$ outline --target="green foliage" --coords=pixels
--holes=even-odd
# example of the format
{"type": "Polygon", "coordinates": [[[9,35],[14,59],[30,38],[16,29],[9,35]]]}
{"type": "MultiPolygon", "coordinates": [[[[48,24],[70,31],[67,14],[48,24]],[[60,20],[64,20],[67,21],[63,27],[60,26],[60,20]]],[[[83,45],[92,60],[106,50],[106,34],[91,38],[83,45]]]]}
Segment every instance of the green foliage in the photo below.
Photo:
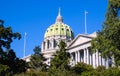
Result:
{"type": "Polygon", "coordinates": [[[112,67],[108,69],[103,72],[102,76],[119,76],[120,74],[120,69],[116,67],[112,67]]]}
{"type": "Polygon", "coordinates": [[[15,76],[49,76],[47,72],[45,72],[37,71],[32,69],[24,73],[18,74],[13,75],[15,76]]]}
{"type": "Polygon", "coordinates": [[[41,53],[41,48],[38,46],[36,46],[33,50],[35,55],[37,55],[41,53]]]}
{"type": "Polygon", "coordinates": [[[26,71],[26,62],[16,57],[15,53],[11,48],[10,46],[13,41],[13,39],[20,39],[21,37],[21,35],[17,32],[14,33],[14,31],[13,33],[11,27],[4,27],[4,21],[2,20],[0,20],[0,64],[8,66],[10,70],[9,70],[12,74],[19,73],[26,71]]]}
{"type": "Polygon", "coordinates": [[[113,67],[106,69],[104,68],[106,67],[100,66],[99,67],[95,69],[91,68],[91,66],[83,63],[78,63],[78,65],[77,65],[72,68],[71,69],[70,71],[63,69],[55,69],[51,71],[53,72],[45,72],[37,71],[32,69],[24,73],[13,75],[16,76],[119,76],[120,74],[120,69],[117,67],[113,67]],[[81,68],[78,70],[82,70],[83,69],[85,71],[77,72],[76,74],[75,70],[72,69],[76,67],[80,68],[79,67],[81,68]]]}
{"type": "Polygon", "coordinates": [[[55,56],[51,61],[51,67],[62,69],[62,68],[67,69],[69,69],[69,65],[68,65],[70,57],[70,54],[67,52],[66,51],[65,46],[66,48],[66,43],[62,41],[61,41],[58,46],[59,46],[59,50],[57,51],[55,56]]]}
{"type": "Polygon", "coordinates": [[[55,55],[53,59],[51,61],[51,65],[49,71],[50,76],[64,76],[67,74],[65,73],[68,73],[69,68],[70,70],[69,62],[70,58],[70,54],[67,52],[65,46],[66,48],[66,43],[62,41],[60,41],[59,46],[58,44],[59,50],[57,50],[55,55]],[[64,73],[63,74],[63,72],[64,72],[64,73]],[[65,75],[64,75],[64,74],[65,74],[65,75]]]}
{"type": "Polygon", "coordinates": [[[48,72],[48,76],[77,76],[77,74],[76,74],[71,71],[64,69],[53,69],[52,67],[51,71],[48,72]]]}
{"type": "Polygon", "coordinates": [[[0,64],[6,65],[10,67],[10,70],[14,73],[12,74],[19,73],[26,71],[27,66],[26,62],[21,59],[17,58],[13,50],[9,50],[9,52],[4,52],[4,57],[1,57],[0,64]]]}
{"type": "Polygon", "coordinates": [[[91,71],[90,71],[88,75],[91,76],[103,76],[104,71],[106,70],[104,66],[98,66],[95,70],[91,71]]]}
{"type": "Polygon", "coordinates": [[[13,33],[11,27],[6,27],[8,28],[4,27],[4,21],[2,20],[0,20],[0,51],[3,51],[2,48],[10,49],[10,44],[12,43],[13,39],[18,39],[16,38],[20,39],[21,37],[21,35],[17,32],[14,33],[14,31],[13,33]]]}
{"type": "Polygon", "coordinates": [[[103,29],[102,30],[98,32],[98,34],[97,38],[93,39],[92,44],[93,51],[94,50],[98,49],[101,53],[103,57],[106,57],[111,58],[113,55],[115,60],[116,66],[119,66],[120,64],[120,28],[119,30],[120,26],[120,2],[119,4],[120,0],[108,0],[109,4],[108,6],[108,10],[106,15],[106,19],[103,25],[103,29]]]}
{"type": "Polygon", "coordinates": [[[12,76],[12,74],[10,72],[10,68],[6,65],[4,65],[0,64],[0,76],[12,76]]]}
{"type": "Polygon", "coordinates": [[[42,56],[44,55],[39,52],[41,52],[41,48],[38,46],[37,45],[34,49],[34,53],[31,57],[29,64],[29,67],[34,69],[38,71],[47,71],[47,65],[43,63],[46,59],[42,56]]]}
{"type": "Polygon", "coordinates": [[[81,63],[78,63],[70,69],[75,73],[80,75],[85,72],[85,73],[93,70],[93,67],[90,65],[88,65],[84,63],[79,62],[81,63]]]}
{"type": "Polygon", "coordinates": [[[98,66],[96,69],[96,71],[100,73],[106,70],[107,69],[103,66],[98,66]]]}

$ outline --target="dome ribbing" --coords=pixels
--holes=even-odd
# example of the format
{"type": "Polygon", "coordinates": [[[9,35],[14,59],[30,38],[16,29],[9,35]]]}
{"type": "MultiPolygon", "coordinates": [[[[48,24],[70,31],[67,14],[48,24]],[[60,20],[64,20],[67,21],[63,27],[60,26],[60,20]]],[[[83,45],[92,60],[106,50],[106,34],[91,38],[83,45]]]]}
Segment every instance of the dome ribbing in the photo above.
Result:
{"type": "Polygon", "coordinates": [[[72,30],[68,25],[63,23],[63,21],[62,17],[60,13],[60,9],[59,8],[58,16],[57,16],[55,24],[53,24],[47,29],[45,33],[44,38],[52,36],[60,36],[58,35],[62,36],[66,36],[72,38],[74,37],[73,31],[72,30]]]}

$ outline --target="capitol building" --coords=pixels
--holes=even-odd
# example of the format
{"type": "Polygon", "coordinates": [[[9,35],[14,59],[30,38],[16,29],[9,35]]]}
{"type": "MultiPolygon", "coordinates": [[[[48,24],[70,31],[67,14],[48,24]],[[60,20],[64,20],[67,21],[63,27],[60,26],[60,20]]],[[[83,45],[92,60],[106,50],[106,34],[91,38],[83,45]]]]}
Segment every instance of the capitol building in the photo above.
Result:
{"type": "Polygon", "coordinates": [[[107,68],[110,66],[114,66],[114,59],[110,60],[107,58],[103,58],[100,53],[99,53],[97,49],[96,52],[92,53],[91,50],[91,40],[97,36],[97,33],[95,32],[91,34],[79,34],[75,37],[74,38],[74,33],[72,29],[68,25],[63,22],[63,19],[61,15],[60,9],[59,8],[58,15],[56,18],[56,19],[55,23],[54,23],[48,27],[45,33],[43,42],[42,43],[42,53],[47,60],[45,63],[49,65],[50,65],[50,62],[53,57],[53,56],[59,48],[58,49],[58,45],[61,40],[65,42],[67,45],[67,52],[69,52],[71,56],[71,58],[70,65],[73,66],[79,62],[81,62],[91,65],[95,68],[99,66],[105,66],[107,68]]]}
{"type": "MultiPolygon", "coordinates": [[[[45,64],[50,65],[50,61],[55,57],[53,56],[59,48],[58,49],[58,45],[61,40],[65,42],[67,45],[67,52],[69,52],[71,57],[70,64],[72,66],[73,66],[79,62],[81,62],[91,65],[95,68],[99,66],[105,66],[107,68],[111,66],[114,66],[114,58],[110,59],[106,58],[103,58],[100,53],[99,53],[97,49],[95,53],[91,52],[91,43],[92,39],[96,37],[97,35],[97,33],[95,32],[91,34],[79,34],[75,37],[74,38],[74,33],[72,29],[71,29],[69,25],[65,24],[63,21],[63,19],[61,15],[60,9],[59,8],[58,15],[56,18],[56,19],[55,23],[54,23],[47,28],[45,33],[44,36],[44,40],[42,41],[41,52],[46,59],[48,59],[43,63],[47,63],[45,64]]],[[[26,59],[24,60],[27,60],[27,56],[26,59]]]]}

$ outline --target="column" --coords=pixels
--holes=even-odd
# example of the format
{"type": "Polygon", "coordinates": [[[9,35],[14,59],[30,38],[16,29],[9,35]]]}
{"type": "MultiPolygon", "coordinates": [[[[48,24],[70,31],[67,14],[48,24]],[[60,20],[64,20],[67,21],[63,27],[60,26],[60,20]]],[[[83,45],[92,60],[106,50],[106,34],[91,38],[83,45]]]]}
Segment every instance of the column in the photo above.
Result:
{"type": "Polygon", "coordinates": [[[108,68],[109,67],[108,58],[106,58],[106,68],[108,68]]]}
{"type": "Polygon", "coordinates": [[[51,43],[52,41],[52,49],[54,49],[54,39],[52,39],[51,43]]]}
{"type": "Polygon", "coordinates": [[[47,50],[47,39],[45,42],[45,50],[47,50]]]}
{"type": "Polygon", "coordinates": [[[102,65],[101,58],[101,54],[99,52],[99,65],[101,66],[102,65]]]}
{"type": "Polygon", "coordinates": [[[105,60],[102,56],[102,66],[105,66],[105,60]]]}
{"type": "Polygon", "coordinates": [[[92,65],[92,55],[90,51],[89,50],[90,58],[90,65],[92,65]]]}
{"type": "Polygon", "coordinates": [[[84,63],[86,63],[86,50],[84,48],[84,63]]]}
{"type": "Polygon", "coordinates": [[[112,56],[112,65],[114,68],[115,65],[114,56],[112,56]]]}
{"type": "Polygon", "coordinates": [[[78,51],[78,62],[80,62],[80,51],[78,51]]]}
{"type": "Polygon", "coordinates": [[[96,65],[98,68],[99,64],[99,54],[97,49],[96,54],[96,65]]]}
{"type": "Polygon", "coordinates": [[[89,64],[89,52],[88,48],[86,48],[87,54],[87,64],[89,64]]]}
{"type": "Polygon", "coordinates": [[[77,52],[75,52],[75,62],[77,65],[77,52]]]}
{"type": "Polygon", "coordinates": [[[96,62],[95,53],[92,54],[93,59],[92,57],[93,61],[93,67],[96,68],[96,62]]]}

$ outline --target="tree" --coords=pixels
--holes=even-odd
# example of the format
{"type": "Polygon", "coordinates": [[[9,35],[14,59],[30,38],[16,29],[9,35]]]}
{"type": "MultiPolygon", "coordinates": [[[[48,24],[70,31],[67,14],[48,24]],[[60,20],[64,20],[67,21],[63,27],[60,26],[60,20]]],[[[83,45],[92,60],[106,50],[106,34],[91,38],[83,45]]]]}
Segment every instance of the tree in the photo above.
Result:
{"type": "Polygon", "coordinates": [[[41,48],[38,46],[37,45],[34,49],[34,54],[31,56],[30,63],[29,62],[30,67],[38,71],[46,71],[47,69],[47,65],[43,63],[46,59],[43,57],[43,54],[41,54],[41,48]]]}
{"type": "Polygon", "coordinates": [[[37,55],[41,54],[41,50],[40,46],[36,46],[33,50],[35,55],[37,55]]]}
{"type": "Polygon", "coordinates": [[[13,76],[11,73],[10,68],[6,65],[4,65],[0,64],[0,76],[13,76]]]}
{"type": "Polygon", "coordinates": [[[71,68],[71,72],[72,71],[77,75],[82,75],[82,73],[86,73],[87,75],[87,71],[89,73],[94,70],[92,66],[90,65],[88,65],[84,63],[78,62],[80,63],[78,63],[74,66],[71,68]]]}
{"type": "Polygon", "coordinates": [[[109,4],[108,5],[108,10],[106,15],[106,19],[103,25],[103,29],[102,30],[98,32],[98,36],[94,39],[93,39],[92,43],[92,47],[94,51],[97,49],[99,50],[99,53],[100,51],[103,57],[111,59],[113,56],[115,61],[116,66],[119,66],[120,64],[120,2],[119,4],[120,0],[108,0],[109,4]]]}
{"type": "Polygon", "coordinates": [[[70,58],[70,54],[66,51],[66,43],[62,41],[61,40],[58,46],[60,48],[57,50],[55,55],[54,56],[54,57],[51,61],[51,65],[49,71],[50,76],[66,76],[64,75],[68,74],[68,72],[70,69],[69,62],[70,58]]]}
{"type": "Polygon", "coordinates": [[[120,69],[117,67],[111,67],[109,68],[103,72],[101,76],[119,76],[120,74],[120,69]]]}
{"type": "Polygon", "coordinates": [[[18,73],[25,72],[27,68],[27,66],[26,62],[21,59],[17,58],[14,51],[13,50],[9,50],[8,54],[7,52],[4,52],[4,57],[1,58],[0,63],[1,64],[9,66],[11,72],[12,70],[13,74],[18,73]]]}
{"type": "Polygon", "coordinates": [[[13,41],[13,39],[20,39],[21,37],[21,35],[17,32],[14,33],[14,31],[13,33],[11,27],[4,27],[4,21],[2,20],[0,20],[0,64],[5,65],[7,65],[10,69],[10,70],[13,74],[23,72],[26,70],[26,65],[25,61],[21,60],[22,59],[17,58],[15,52],[14,52],[12,48],[11,50],[11,46],[10,46],[13,41]]]}
{"type": "Polygon", "coordinates": [[[58,44],[59,50],[57,50],[57,51],[54,58],[51,60],[51,66],[53,67],[62,69],[63,68],[68,69],[69,65],[68,67],[70,56],[70,55],[66,50],[66,43],[62,41],[60,41],[59,46],[58,44]]]}
{"type": "Polygon", "coordinates": [[[0,50],[2,53],[3,49],[2,51],[3,48],[10,49],[10,44],[12,43],[13,39],[18,39],[16,38],[20,39],[21,37],[21,35],[17,32],[14,33],[14,31],[13,33],[11,27],[6,27],[8,28],[4,27],[4,21],[2,20],[0,20],[0,50]]]}

